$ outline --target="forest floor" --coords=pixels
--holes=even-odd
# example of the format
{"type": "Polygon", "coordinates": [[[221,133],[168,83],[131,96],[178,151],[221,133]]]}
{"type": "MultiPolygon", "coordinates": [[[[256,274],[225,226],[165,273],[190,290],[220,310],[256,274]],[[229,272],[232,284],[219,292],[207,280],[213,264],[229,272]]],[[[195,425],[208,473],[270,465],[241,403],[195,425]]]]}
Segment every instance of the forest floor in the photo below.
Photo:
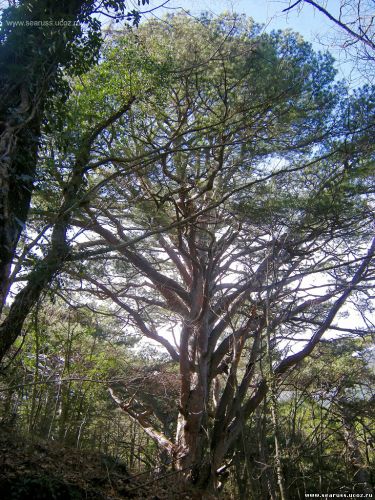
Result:
{"type": "Polygon", "coordinates": [[[2,500],[119,500],[124,498],[154,500],[193,500],[208,499],[212,497],[184,490],[174,474],[165,477],[153,477],[141,475],[132,476],[124,465],[109,457],[102,454],[63,447],[57,443],[34,438],[26,438],[12,432],[0,428],[0,491],[2,500]]]}

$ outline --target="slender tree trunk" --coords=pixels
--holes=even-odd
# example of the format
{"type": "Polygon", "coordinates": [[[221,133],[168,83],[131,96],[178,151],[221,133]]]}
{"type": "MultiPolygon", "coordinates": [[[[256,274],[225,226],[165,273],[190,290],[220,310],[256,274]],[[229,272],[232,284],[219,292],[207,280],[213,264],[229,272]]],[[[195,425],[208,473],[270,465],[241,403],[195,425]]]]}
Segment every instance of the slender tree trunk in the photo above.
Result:
{"type": "Polygon", "coordinates": [[[35,358],[33,386],[31,402],[31,406],[29,422],[29,432],[31,433],[36,423],[37,417],[36,407],[37,399],[41,399],[41,388],[38,387],[39,381],[39,359],[40,353],[39,318],[39,307],[37,306],[35,311],[34,322],[35,344],[35,358]]]}
{"type": "Polygon", "coordinates": [[[276,500],[277,497],[276,492],[276,486],[274,483],[274,477],[272,469],[269,463],[270,461],[266,439],[267,433],[267,402],[265,399],[262,410],[259,414],[259,454],[261,463],[263,464],[264,470],[261,474],[261,481],[263,494],[264,496],[268,494],[271,500],[276,500]]]}
{"type": "MultiPolygon", "coordinates": [[[[27,129],[22,129],[18,133],[6,129],[0,136],[0,313],[5,302],[9,289],[9,277],[12,262],[20,235],[25,225],[30,204],[37,159],[38,140],[40,133],[40,118],[42,110],[41,105],[32,121],[28,123],[27,129]]],[[[8,128],[12,128],[9,119],[5,118],[8,128]]]]}
{"type": "Polygon", "coordinates": [[[58,21],[62,19],[76,21],[82,8],[91,6],[93,0],[40,0],[32,2],[20,2],[16,8],[9,9],[5,15],[0,52],[0,314],[5,303],[9,288],[9,279],[12,262],[21,233],[26,223],[35,179],[38,147],[40,138],[42,121],[47,99],[52,87],[56,81],[59,65],[67,62],[70,56],[71,44],[75,38],[80,35],[80,29],[70,28],[69,36],[71,43],[67,43],[66,29],[49,30],[42,28],[7,24],[11,22],[23,22],[27,19],[32,21],[45,19],[58,21]]]}
{"type": "Polygon", "coordinates": [[[280,495],[281,500],[287,500],[283,471],[282,466],[282,462],[280,449],[279,434],[279,429],[277,409],[277,403],[273,388],[271,390],[271,397],[270,406],[272,422],[273,433],[274,437],[275,453],[275,462],[277,481],[279,489],[280,495]]]}

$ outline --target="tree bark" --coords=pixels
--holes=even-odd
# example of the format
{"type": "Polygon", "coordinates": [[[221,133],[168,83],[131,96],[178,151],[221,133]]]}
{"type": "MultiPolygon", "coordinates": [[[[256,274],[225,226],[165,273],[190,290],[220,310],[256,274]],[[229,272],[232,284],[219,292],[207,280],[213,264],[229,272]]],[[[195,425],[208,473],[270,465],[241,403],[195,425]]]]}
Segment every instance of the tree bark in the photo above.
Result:
{"type": "Polygon", "coordinates": [[[62,268],[70,252],[70,248],[67,239],[67,233],[73,212],[78,206],[84,181],[84,177],[90,158],[91,146],[100,133],[124,114],[129,111],[136,97],[132,96],[116,112],[92,128],[83,138],[73,166],[71,176],[64,189],[64,196],[61,206],[54,222],[51,240],[51,244],[46,256],[29,275],[26,286],[16,295],[7,315],[0,327],[0,362],[20,334],[25,320],[45,289],[56,275],[62,268]]]}
{"type": "Polygon", "coordinates": [[[47,100],[53,86],[57,82],[59,65],[68,63],[72,44],[81,31],[77,29],[69,33],[70,43],[67,43],[66,30],[53,28],[49,30],[42,27],[35,27],[7,24],[12,22],[39,21],[46,19],[53,21],[65,20],[75,22],[83,8],[91,6],[94,1],[66,0],[39,0],[34,2],[20,2],[18,7],[6,8],[3,17],[3,34],[0,46],[0,213],[0,314],[5,303],[9,288],[9,275],[18,242],[26,223],[36,174],[37,157],[42,121],[47,100]]]}

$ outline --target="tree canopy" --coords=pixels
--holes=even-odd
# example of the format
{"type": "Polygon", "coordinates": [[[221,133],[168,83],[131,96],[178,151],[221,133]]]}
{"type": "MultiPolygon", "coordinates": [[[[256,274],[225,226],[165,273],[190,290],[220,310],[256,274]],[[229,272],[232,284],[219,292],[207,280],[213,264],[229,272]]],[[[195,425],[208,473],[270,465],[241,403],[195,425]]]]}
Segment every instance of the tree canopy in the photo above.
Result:
{"type": "MultiPolygon", "coordinates": [[[[272,426],[278,429],[276,392],[301,362],[311,354],[327,332],[359,333],[355,326],[343,326],[338,320],[342,311],[358,309],[367,323],[374,275],[373,204],[374,127],[375,93],[369,85],[350,93],[343,83],[336,83],[332,56],[318,53],[296,33],[279,31],[267,34],[254,21],[240,16],[194,19],[184,14],[149,22],[107,40],[97,65],[72,81],[72,92],[60,109],[46,110],[31,214],[12,273],[13,298],[1,327],[1,352],[4,357],[21,332],[28,315],[49,287],[72,308],[88,307],[94,314],[115,316],[118,326],[117,341],[138,334],[161,346],[176,377],[170,382],[180,395],[170,413],[139,387],[132,396],[124,383],[108,383],[111,397],[130,419],[136,422],[186,477],[200,488],[218,489],[220,478],[235,456],[245,423],[258,412],[264,401],[271,401],[272,426]]],[[[285,498],[280,456],[276,454],[277,477],[281,498],[285,498]]],[[[160,368],[155,368],[155,380],[159,380],[160,368]]]]}

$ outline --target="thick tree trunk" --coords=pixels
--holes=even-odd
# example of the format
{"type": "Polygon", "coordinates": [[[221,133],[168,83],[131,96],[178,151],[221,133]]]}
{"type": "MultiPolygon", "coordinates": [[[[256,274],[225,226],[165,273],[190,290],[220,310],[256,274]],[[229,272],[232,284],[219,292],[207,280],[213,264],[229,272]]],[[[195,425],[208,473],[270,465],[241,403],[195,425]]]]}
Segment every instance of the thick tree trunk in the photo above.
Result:
{"type": "Polygon", "coordinates": [[[190,393],[189,410],[188,414],[179,414],[176,440],[179,459],[177,466],[187,481],[195,486],[198,491],[203,491],[212,494],[216,493],[220,485],[218,470],[223,464],[227,448],[225,438],[218,442],[212,442],[208,424],[208,407],[207,400],[203,396],[202,387],[198,387],[190,393]]]}
{"type": "Polygon", "coordinates": [[[206,412],[204,402],[206,401],[203,395],[203,388],[197,384],[196,388],[190,391],[189,398],[185,405],[184,411],[179,413],[176,440],[178,455],[178,467],[184,474],[184,476],[190,478],[194,484],[201,485],[207,481],[207,470],[209,463],[207,459],[207,452],[209,445],[206,421],[208,416],[206,412]]]}

